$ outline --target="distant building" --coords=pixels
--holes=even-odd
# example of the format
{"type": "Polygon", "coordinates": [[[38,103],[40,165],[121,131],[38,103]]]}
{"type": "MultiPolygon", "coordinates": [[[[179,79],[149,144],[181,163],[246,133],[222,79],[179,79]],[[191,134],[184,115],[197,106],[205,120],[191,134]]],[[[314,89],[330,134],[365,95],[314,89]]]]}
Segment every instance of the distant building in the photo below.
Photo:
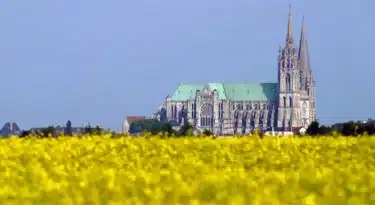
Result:
{"type": "Polygon", "coordinates": [[[6,122],[0,131],[0,135],[3,136],[18,135],[22,132],[18,125],[16,123],[12,122],[7,122],[7,124],[6,122]]]}
{"type": "Polygon", "coordinates": [[[129,125],[130,126],[133,122],[137,121],[141,121],[146,119],[146,117],[144,116],[127,116],[127,117],[126,119],[129,125]]]}
{"type": "MultiPolygon", "coordinates": [[[[71,128],[72,130],[72,134],[79,134],[84,133],[85,129],[85,127],[73,127],[71,128]]],[[[55,133],[64,133],[64,132],[66,128],[67,127],[64,127],[59,125],[55,127],[54,128],[55,133]]],[[[41,132],[48,127],[34,127],[36,128],[31,128],[30,131],[34,131],[41,132]]]]}
{"type": "Polygon", "coordinates": [[[151,118],[154,119],[156,119],[160,121],[165,121],[167,120],[166,115],[166,106],[164,103],[163,105],[159,105],[156,110],[156,111],[152,116],[151,118]]]}
{"type": "Polygon", "coordinates": [[[126,118],[122,125],[122,133],[127,133],[125,134],[129,133],[130,125],[127,119],[126,118]]]}

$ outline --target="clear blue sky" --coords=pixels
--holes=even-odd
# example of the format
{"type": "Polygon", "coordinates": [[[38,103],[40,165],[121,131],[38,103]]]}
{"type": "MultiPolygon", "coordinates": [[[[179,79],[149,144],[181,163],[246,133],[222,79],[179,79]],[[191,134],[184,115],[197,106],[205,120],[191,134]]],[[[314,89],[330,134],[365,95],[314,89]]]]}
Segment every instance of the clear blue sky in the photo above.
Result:
{"type": "Polygon", "coordinates": [[[292,3],[294,37],[298,40],[302,16],[304,13],[307,26],[311,61],[317,83],[317,114],[322,123],[329,123],[351,119],[364,119],[375,116],[375,53],[374,0],[343,1],[339,0],[305,0],[301,1],[273,0],[262,1],[246,0],[191,0],[187,1],[165,0],[152,1],[140,0],[65,0],[61,1],[41,0],[1,0],[0,5],[0,53],[1,87],[0,126],[10,120],[14,121],[22,128],[60,123],[64,124],[69,118],[75,126],[88,122],[112,128],[119,128],[126,115],[150,115],[158,104],[163,103],[167,94],[173,92],[179,83],[211,82],[246,82],[276,82],[276,64],[278,45],[285,42],[288,4],[292,3]]]}

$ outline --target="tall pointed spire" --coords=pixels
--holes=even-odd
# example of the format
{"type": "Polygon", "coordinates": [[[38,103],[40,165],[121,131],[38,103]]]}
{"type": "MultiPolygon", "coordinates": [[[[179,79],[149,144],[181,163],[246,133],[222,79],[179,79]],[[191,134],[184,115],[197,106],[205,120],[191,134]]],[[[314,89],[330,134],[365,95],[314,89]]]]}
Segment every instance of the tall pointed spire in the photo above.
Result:
{"type": "Polygon", "coordinates": [[[293,36],[292,32],[293,34],[292,23],[292,19],[291,8],[291,4],[289,4],[288,20],[287,36],[286,39],[287,44],[293,44],[293,36]]]}
{"type": "Polygon", "coordinates": [[[306,30],[304,21],[304,17],[303,16],[302,22],[301,33],[299,46],[298,59],[300,66],[301,71],[308,72],[311,70],[310,66],[310,62],[308,50],[308,46],[306,30]]]}

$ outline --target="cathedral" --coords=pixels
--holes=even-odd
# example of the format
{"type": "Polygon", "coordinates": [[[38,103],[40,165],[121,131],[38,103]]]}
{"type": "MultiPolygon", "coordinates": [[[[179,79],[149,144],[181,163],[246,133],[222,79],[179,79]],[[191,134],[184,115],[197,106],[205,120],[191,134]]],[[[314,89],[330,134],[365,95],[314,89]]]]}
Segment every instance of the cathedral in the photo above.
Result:
{"type": "Polygon", "coordinates": [[[291,9],[289,8],[287,31],[285,45],[281,46],[278,51],[277,83],[240,83],[236,84],[230,83],[183,84],[179,85],[175,92],[167,96],[165,106],[165,120],[179,124],[187,122],[193,125],[197,131],[209,130],[215,134],[220,135],[246,134],[251,132],[255,129],[262,131],[294,131],[299,128],[306,127],[316,119],[316,90],[314,76],[310,66],[310,61],[308,51],[308,45],[305,26],[303,20],[300,36],[299,45],[297,49],[292,32],[291,9]]]}

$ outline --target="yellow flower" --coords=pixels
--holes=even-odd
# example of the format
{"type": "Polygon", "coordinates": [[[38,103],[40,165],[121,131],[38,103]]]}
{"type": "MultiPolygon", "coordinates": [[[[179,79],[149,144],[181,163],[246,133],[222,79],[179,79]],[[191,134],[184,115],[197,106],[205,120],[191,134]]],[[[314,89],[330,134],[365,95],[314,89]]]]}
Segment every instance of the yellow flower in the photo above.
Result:
{"type": "Polygon", "coordinates": [[[157,205],[172,204],[271,204],[275,205],[282,204],[371,204],[375,199],[373,192],[375,188],[375,158],[375,137],[350,138],[340,136],[316,138],[305,137],[299,138],[277,138],[267,137],[260,139],[256,137],[234,138],[197,138],[191,137],[181,138],[165,137],[161,134],[155,135],[147,133],[142,137],[111,138],[110,134],[105,136],[63,137],[55,139],[19,138],[0,139],[0,204],[153,204],[157,205]]]}

